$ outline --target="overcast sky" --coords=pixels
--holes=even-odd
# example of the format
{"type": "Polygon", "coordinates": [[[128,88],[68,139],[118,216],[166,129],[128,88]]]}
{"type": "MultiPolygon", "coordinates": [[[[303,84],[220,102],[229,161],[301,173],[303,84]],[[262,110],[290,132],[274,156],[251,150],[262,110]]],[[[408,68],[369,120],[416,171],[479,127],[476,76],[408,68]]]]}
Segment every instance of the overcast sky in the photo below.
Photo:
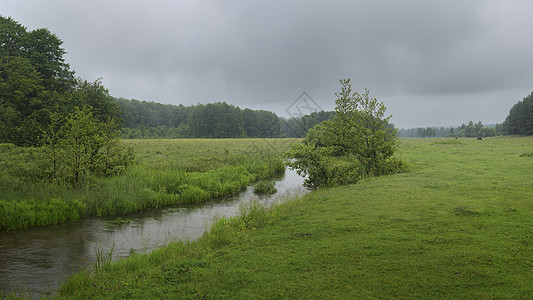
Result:
{"type": "Polygon", "coordinates": [[[263,109],[276,112],[279,116],[290,117],[305,91],[314,102],[308,101],[310,106],[327,110],[334,110],[335,92],[340,91],[339,78],[351,78],[353,90],[362,91],[367,87],[373,96],[384,102],[395,126],[402,128],[459,125],[470,120],[486,123],[502,123],[513,104],[527,96],[533,89],[533,0],[432,0],[270,1],[237,0],[233,1],[103,0],[82,1],[62,0],[0,0],[0,14],[14,19],[29,29],[47,28],[64,41],[67,61],[81,78],[91,81],[100,78],[113,96],[164,103],[188,105],[222,101],[244,108],[263,109]]]}

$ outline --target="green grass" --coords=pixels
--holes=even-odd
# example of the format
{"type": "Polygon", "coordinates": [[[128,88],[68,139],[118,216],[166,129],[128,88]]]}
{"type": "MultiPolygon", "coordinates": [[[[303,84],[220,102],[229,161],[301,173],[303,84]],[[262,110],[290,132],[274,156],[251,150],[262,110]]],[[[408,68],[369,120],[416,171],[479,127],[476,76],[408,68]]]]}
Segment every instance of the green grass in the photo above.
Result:
{"type": "Polygon", "coordinates": [[[127,140],[122,142],[127,146],[132,146],[139,163],[118,176],[107,178],[92,178],[81,189],[74,189],[65,183],[50,183],[45,178],[43,153],[37,148],[22,148],[7,144],[0,145],[0,218],[0,230],[18,230],[34,226],[48,225],[74,221],[88,215],[120,215],[182,203],[191,203],[200,202],[236,193],[257,180],[268,178],[285,170],[281,155],[294,139],[241,139],[207,140],[127,140]]]}
{"type": "Polygon", "coordinates": [[[271,181],[262,180],[258,182],[254,186],[253,190],[254,194],[261,195],[270,194],[274,194],[278,191],[275,187],[275,183],[271,181]]]}
{"type": "Polygon", "coordinates": [[[134,255],[127,259],[107,265],[99,270],[80,272],[61,285],[57,298],[207,298],[254,299],[335,298],[346,299],[377,298],[528,299],[533,292],[533,159],[520,155],[533,149],[533,138],[517,138],[459,139],[460,143],[448,143],[443,139],[404,139],[398,155],[415,166],[411,172],[375,178],[367,178],[354,185],[319,190],[268,209],[257,205],[244,208],[242,215],[229,219],[223,218],[214,223],[208,234],[193,242],[176,242],[146,255],[134,255]]]}

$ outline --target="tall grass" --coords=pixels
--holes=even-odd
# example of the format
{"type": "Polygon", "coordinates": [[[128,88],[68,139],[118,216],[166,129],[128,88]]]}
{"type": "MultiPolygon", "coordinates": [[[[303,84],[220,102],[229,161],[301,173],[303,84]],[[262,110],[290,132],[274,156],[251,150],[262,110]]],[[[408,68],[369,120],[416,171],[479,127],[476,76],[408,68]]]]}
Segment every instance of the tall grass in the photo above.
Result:
{"type": "MultiPolygon", "coordinates": [[[[173,147],[163,148],[156,151],[162,156],[156,160],[146,155],[154,145],[159,145],[155,140],[145,144],[139,141],[136,150],[140,157],[139,163],[118,176],[107,178],[92,178],[80,189],[73,189],[67,183],[57,182],[50,183],[42,173],[41,159],[43,154],[38,149],[14,147],[9,145],[0,147],[0,191],[0,230],[18,230],[34,226],[48,225],[74,221],[89,215],[120,215],[182,203],[196,203],[237,193],[253,182],[284,171],[284,164],[281,157],[280,151],[260,156],[254,152],[237,151],[234,149],[246,149],[246,144],[254,140],[233,140],[222,143],[217,140],[199,140],[197,145],[194,141],[186,140],[187,148],[180,148],[180,152],[172,152],[173,147]],[[207,150],[196,151],[201,146],[212,146],[207,150]],[[198,156],[197,152],[203,152],[204,156],[198,156]],[[231,153],[227,148],[233,149],[231,153]]],[[[180,140],[169,145],[180,146],[180,140]]],[[[169,142],[165,140],[164,145],[168,146],[169,142]]]]}

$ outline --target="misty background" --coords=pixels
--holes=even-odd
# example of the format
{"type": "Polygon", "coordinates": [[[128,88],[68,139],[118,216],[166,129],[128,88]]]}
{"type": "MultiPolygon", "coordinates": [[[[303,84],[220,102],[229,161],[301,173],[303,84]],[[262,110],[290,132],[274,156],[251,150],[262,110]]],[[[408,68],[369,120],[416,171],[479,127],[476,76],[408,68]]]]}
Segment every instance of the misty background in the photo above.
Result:
{"type": "Polygon", "coordinates": [[[513,104],[525,97],[533,90],[533,38],[531,34],[533,2],[523,0],[463,1],[289,1],[128,1],[8,0],[0,2],[0,14],[14,19],[30,29],[47,28],[65,42],[63,46],[68,53],[65,57],[78,76],[91,81],[100,78],[112,96],[171,104],[189,105],[222,101],[244,108],[271,110],[281,117],[290,117],[288,109],[304,91],[324,110],[333,110],[335,95],[340,89],[339,78],[351,78],[353,88],[361,92],[368,87],[372,96],[385,103],[394,124],[400,128],[459,125],[470,120],[486,124],[503,122],[513,104]]]}

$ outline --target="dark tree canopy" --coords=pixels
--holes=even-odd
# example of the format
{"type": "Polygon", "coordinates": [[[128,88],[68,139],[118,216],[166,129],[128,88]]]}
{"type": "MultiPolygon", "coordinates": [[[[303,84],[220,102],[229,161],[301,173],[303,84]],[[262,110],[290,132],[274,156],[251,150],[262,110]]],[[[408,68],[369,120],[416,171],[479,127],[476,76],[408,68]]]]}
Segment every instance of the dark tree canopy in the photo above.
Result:
{"type": "Polygon", "coordinates": [[[47,29],[38,29],[31,31],[11,18],[0,17],[0,143],[11,143],[27,146],[34,146],[39,143],[42,132],[51,122],[50,117],[51,113],[59,113],[65,116],[73,112],[75,107],[91,107],[96,118],[103,121],[118,116],[118,108],[107,91],[98,80],[93,83],[74,78],[74,73],[64,59],[66,52],[61,46],[63,42],[54,34],[47,29]]]}
{"type": "Polygon", "coordinates": [[[533,135],[533,92],[526,97],[521,101],[517,103],[510,109],[509,114],[503,123],[502,126],[503,133],[509,135],[533,135]]]}
{"type": "Polygon", "coordinates": [[[27,59],[39,74],[45,90],[63,92],[71,88],[74,83],[74,72],[70,70],[70,66],[65,61],[64,56],[67,52],[60,46],[64,43],[58,37],[47,29],[38,29],[31,31],[27,31],[27,28],[21,25],[11,18],[7,18],[0,16],[0,56],[5,57],[17,57],[27,59]]]}
{"type": "Polygon", "coordinates": [[[125,138],[236,138],[244,137],[255,138],[304,137],[309,129],[333,116],[335,112],[317,112],[297,118],[286,119],[278,117],[275,113],[263,110],[244,109],[222,102],[189,106],[165,104],[119,98],[114,100],[120,108],[120,114],[123,121],[123,127],[122,131],[125,138]]]}

